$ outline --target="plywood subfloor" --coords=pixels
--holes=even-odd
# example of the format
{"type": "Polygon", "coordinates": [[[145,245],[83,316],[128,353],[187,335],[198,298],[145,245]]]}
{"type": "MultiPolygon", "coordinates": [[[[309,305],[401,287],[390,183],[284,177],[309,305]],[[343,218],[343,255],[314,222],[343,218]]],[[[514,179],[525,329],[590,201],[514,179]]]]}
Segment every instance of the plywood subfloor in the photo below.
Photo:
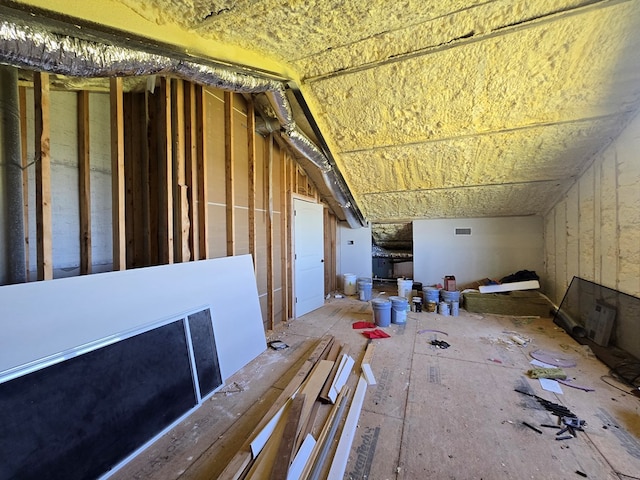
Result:
{"type": "MultiPolygon", "coordinates": [[[[371,365],[378,383],[368,387],[344,479],[559,479],[587,478],[598,479],[640,479],[640,400],[626,392],[630,389],[608,377],[608,369],[547,318],[471,314],[461,310],[459,317],[444,317],[434,313],[410,313],[406,324],[385,328],[392,338],[377,340],[371,365]],[[541,348],[576,357],[577,367],[565,369],[577,384],[595,388],[593,393],[562,386],[564,395],[543,391],[538,381],[527,378],[531,351],[541,348]],[[523,424],[555,423],[556,419],[533,398],[514,391],[521,388],[552,402],[562,404],[588,423],[586,430],[570,440],[556,441],[555,430],[542,427],[540,435],[523,424]],[[432,339],[446,340],[451,346],[444,350],[431,345],[432,339]],[[516,345],[510,338],[513,333],[530,341],[524,346],[516,345]]],[[[331,299],[320,309],[288,324],[273,335],[290,345],[289,349],[278,351],[268,350],[230,379],[224,389],[213,396],[200,409],[115,474],[116,479],[215,479],[245,438],[284,387],[321,336],[329,333],[345,344],[357,362],[363,356],[367,339],[350,325],[355,321],[373,319],[370,304],[351,298],[331,299]]],[[[355,389],[356,374],[349,379],[355,389]]]]}

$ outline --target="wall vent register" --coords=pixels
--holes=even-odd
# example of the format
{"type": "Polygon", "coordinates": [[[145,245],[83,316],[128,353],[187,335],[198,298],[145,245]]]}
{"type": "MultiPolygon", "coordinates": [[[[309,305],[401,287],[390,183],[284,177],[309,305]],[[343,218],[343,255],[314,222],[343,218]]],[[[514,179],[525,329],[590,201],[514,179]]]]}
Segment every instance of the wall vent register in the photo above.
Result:
{"type": "Polygon", "coordinates": [[[453,233],[457,236],[469,236],[473,233],[472,232],[471,228],[455,228],[455,233],[453,233]]]}

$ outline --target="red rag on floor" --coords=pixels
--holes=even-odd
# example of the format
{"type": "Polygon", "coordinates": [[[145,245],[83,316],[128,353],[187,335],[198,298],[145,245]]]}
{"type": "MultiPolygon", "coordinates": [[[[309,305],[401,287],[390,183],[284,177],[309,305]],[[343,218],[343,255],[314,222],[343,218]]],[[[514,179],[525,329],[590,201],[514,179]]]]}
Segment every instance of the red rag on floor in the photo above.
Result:
{"type": "Polygon", "coordinates": [[[355,329],[375,328],[375,323],[371,322],[370,322],[359,321],[352,324],[352,328],[355,329]]]}
{"type": "Polygon", "coordinates": [[[362,332],[366,337],[371,339],[382,338],[390,338],[390,335],[389,335],[384,331],[377,329],[369,331],[363,332],[362,332]]]}

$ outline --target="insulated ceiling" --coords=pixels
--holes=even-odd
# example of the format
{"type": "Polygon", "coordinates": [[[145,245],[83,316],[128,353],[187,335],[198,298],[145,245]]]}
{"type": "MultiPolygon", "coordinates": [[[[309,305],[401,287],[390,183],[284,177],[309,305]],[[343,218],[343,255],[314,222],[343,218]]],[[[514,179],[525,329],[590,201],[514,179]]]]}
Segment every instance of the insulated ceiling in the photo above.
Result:
{"type": "MultiPolygon", "coordinates": [[[[107,2],[157,28],[185,32],[198,39],[200,47],[207,42],[230,47],[226,51],[251,52],[281,66],[301,92],[310,111],[294,110],[298,125],[316,124],[364,217],[371,222],[403,224],[414,219],[495,216],[533,215],[546,213],[606,145],[614,139],[640,106],[640,2],[636,0],[483,0],[410,0],[391,2],[387,0],[314,0],[284,2],[280,0],[116,0],[107,2]]],[[[136,31],[134,26],[109,15],[107,7],[102,13],[113,27],[136,31]]]]}

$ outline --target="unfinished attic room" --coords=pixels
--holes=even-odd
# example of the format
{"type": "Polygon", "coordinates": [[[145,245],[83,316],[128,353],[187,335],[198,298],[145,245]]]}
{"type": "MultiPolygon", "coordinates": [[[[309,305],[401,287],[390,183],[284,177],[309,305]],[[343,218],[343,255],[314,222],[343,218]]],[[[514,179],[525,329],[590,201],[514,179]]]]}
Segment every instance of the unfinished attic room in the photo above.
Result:
{"type": "Polygon", "coordinates": [[[514,480],[640,480],[640,0],[277,1],[273,0],[0,0],[0,480],[239,480],[514,480]]]}

